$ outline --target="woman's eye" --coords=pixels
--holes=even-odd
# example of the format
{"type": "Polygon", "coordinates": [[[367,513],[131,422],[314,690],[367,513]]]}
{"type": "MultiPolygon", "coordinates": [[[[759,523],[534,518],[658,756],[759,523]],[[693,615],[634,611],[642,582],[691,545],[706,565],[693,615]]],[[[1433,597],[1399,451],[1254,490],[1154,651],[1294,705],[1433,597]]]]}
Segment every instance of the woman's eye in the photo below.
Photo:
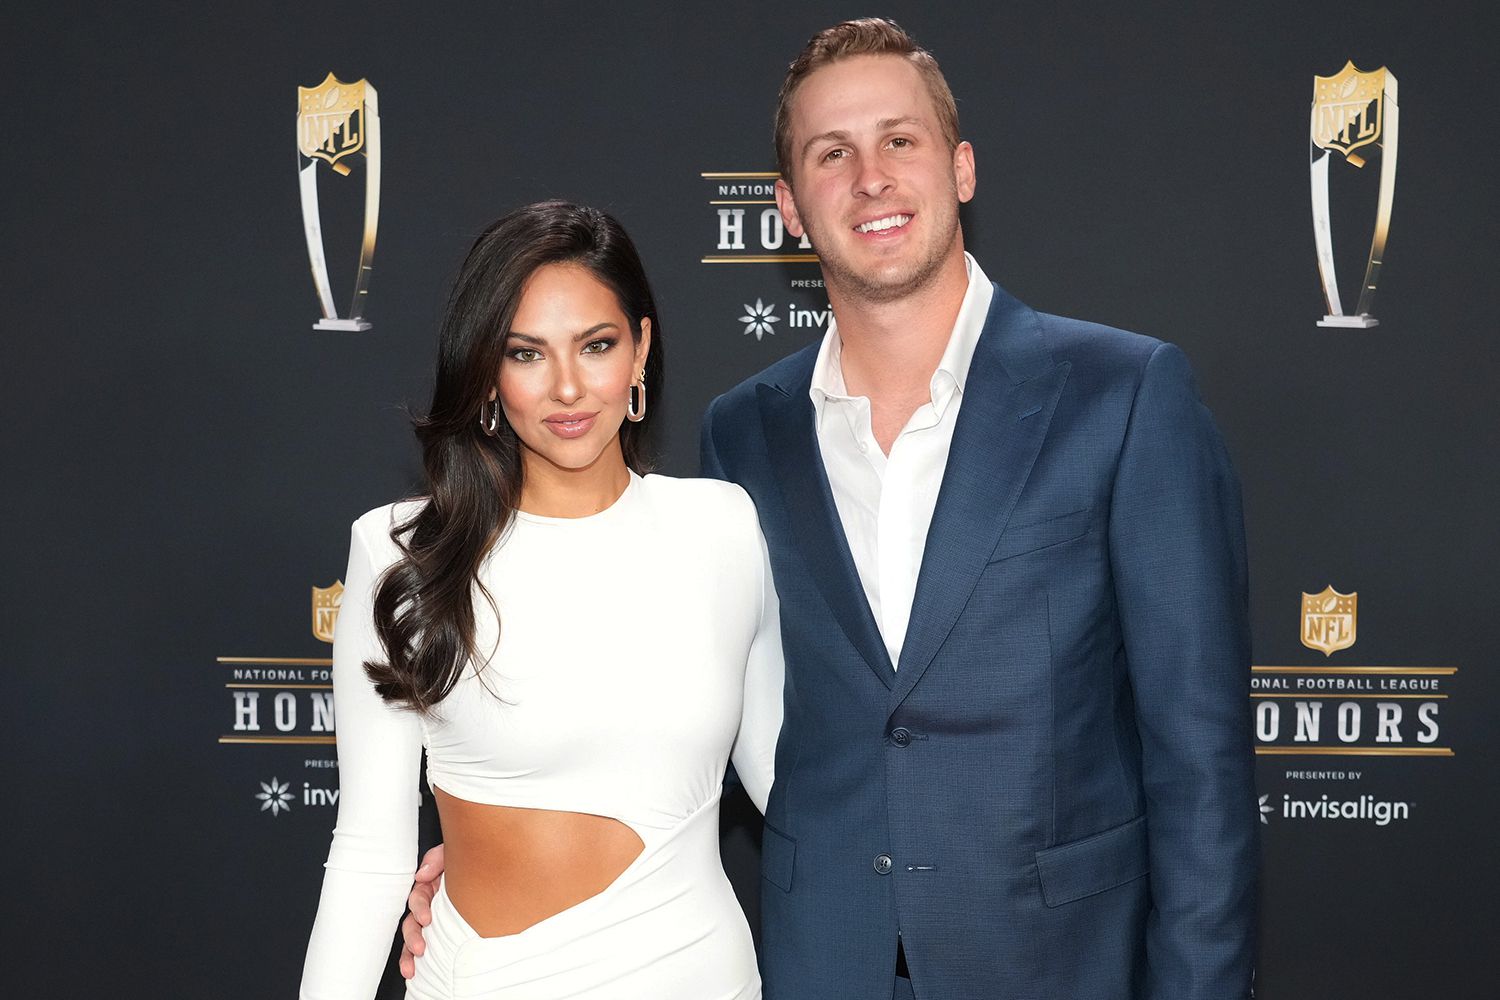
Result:
{"type": "Polygon", "coordinates": [[[518,362],[528,363],[539,359],[540,355],[538,351],[531,349],[520,348],[510,352],[510,357],[518,362]]]}
{"type": "Polygon", "coordinates": [[[604,353],[614,346],[614,341],[606,339],[602,339],[591,342],[585,346],[583,353],[588,354],[595,354],[604,353]]]}

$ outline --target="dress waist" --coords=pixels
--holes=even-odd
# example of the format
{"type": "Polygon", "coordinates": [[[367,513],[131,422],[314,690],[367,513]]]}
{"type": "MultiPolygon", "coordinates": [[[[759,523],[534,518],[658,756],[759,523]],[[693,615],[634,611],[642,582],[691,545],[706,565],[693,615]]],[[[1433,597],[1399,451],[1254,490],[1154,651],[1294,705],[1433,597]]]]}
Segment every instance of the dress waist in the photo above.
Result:
{"type": "Polygon", "coordinates": [[[638,831],[645,846],[640,855],[602,892],[514,934],[483,939],[463,919],[443,890],[433,904],[434,920],[427,932],[430,947],[420,962],[412,995],[420,998],[423,979],[436,980],[455,997],[504,996],[507,990],[525,983],[528,997],[613,997],[633,995],[675,999],[671,984],[684,985],[683,1000],[707,997],[742,998],[760,995],[752,944],[742,911],[724,874],[719,854],[718,799],[718,795],[670,829],[643,828],[638,831]]]}

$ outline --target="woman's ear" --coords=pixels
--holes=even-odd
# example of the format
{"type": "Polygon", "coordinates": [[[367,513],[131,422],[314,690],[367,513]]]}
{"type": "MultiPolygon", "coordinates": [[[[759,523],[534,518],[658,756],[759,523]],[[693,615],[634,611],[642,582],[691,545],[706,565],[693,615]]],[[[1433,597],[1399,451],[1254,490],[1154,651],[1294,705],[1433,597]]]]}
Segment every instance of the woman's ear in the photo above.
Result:
{"type": "Polygon", "coordinates": [[[635,349],[635,367],[637,371],[644,369],[650,346],[652,327],[651,317],[642,317],[640,324],[641,333],[635,349]]]}

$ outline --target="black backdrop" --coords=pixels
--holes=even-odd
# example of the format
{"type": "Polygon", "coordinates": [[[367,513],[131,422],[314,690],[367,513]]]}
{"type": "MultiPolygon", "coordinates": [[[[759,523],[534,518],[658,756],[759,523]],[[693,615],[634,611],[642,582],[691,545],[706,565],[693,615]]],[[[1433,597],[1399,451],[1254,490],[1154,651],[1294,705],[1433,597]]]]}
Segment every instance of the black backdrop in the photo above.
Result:
{"type": "MultiPolygon", "coordinates": [[[[409,489],[418,466],[402,405],[423,406],[444,287],[476,231],[514,205],[548,196],[587,201],[612,210],[635,235],[658,289],[671,385],[660,449],[663,472],[695,473],[697,418],[711,396],[821,333],[791,320],[826,308],[812,264],[703,264],[717,249],[716,173],[772,170],[768,120],[782,69],[811,31],[848,15],[894,15],[943,60],[980,168],[965,235],[990,275],[1034,306],[1154,334],[1186,348],[1245,482],[1257,665],[1441,667],[1434,756],[1398,756],[1361,734],[1355,757],[1292,741],[1293,700],[1259,762],[1267,813],[1259,997],[1492,997],[1485,961],[1496,940],[1496,681],[1489,628],[1497,595],[1496,239],[1495,14],[1489,4],[1262,4],[1232,11],[1201,5],[1124,12],[1124,5],[743,4],[631,9],[625,5],[273,5],[224,13],[159,2],[139,5],[50,5],[4,14],[3,272],[5,481],[11,503],[4,588],[7,763],[12,781],[5,993],[18,996],[282,997],[294,992],[332,821],[332,749],[314,728],[317,664],[300,664],[258,692],[262,733],[281,693],[297,705],[292,745],[236,744],[232,656],[320,660],[329,648],[310,633],[309,590],[342,576],[349,520],[409,489]],[[1311,79],[1348,61],[1397,74],[1404,117],[1393,229],[1372,331],[1321,330],[1305,159],[1311,79]],[[317,332],[293,173],[295,92],[332,72],[379,87],[385,146],[384,198],[366,334],[317,332]],[[1357,644],[1328,657],[1299,643],[1301,595],[1331,587],[1360,594],[1357,644]],[[1291,801],[1405,802],[1402,819],[1313,819],[1291,801]],[[759,300],[782,320],[759,339],[737,319],[759,300]],[[265,810],[256,793],[287,785],[288,809],[265,810]]],[[[359,170],[349,183],[322,175],[335,289],[342,303],[351,273],[359,170]]],[[[1346,296],[1372,213],[1353,170],[1335,162],[1346,296]]],[[[727,810],[725,861],[753,916],[756,890],[753,811],[739,798],[727,810]]],[[[1414,700],[1399,735],[1417,746],[1414,700]]],[[[1324,696],[1325,731],[1343,701],[1324,696]]]]}

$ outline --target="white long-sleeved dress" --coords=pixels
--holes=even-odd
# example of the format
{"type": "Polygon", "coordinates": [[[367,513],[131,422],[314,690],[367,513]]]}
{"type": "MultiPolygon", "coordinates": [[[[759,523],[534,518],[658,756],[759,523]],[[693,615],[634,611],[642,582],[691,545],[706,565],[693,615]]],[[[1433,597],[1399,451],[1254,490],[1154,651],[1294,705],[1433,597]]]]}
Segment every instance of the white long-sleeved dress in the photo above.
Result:
{"type": "Polygon", "coordinates": [[[337,821],[302,979],[303,998],[370,998],[375,992],[417,861],[418,770],[425,747],[429,785],[470,802],[596,814],[620,820],[642,838],[643,853],[602,893],[514,935],[480,939],[440,892],[410,997],[597,998],[634,996],[661,1000],[759,997],[760,989],[748,927],[723,871],[718,849],[718,803],[728,758],[762,810],[769,790],[782,711],[782,664],[777,600],[753,504],[739,487],[714,481],[633,476],[615,504],[593,516],[565,520],[518,513],[480,574],[500,617],[476,594],[477,649],[493,652],[485,663],[469,666],[454,689],[427,718],[378,698],[362,664],[386,658],[372,626],[374,584],[401,555],[389,531],[417,510],[410,502],[378,508],[356,521],[334,649],[334,698],[341,788],[337,821]]]}

